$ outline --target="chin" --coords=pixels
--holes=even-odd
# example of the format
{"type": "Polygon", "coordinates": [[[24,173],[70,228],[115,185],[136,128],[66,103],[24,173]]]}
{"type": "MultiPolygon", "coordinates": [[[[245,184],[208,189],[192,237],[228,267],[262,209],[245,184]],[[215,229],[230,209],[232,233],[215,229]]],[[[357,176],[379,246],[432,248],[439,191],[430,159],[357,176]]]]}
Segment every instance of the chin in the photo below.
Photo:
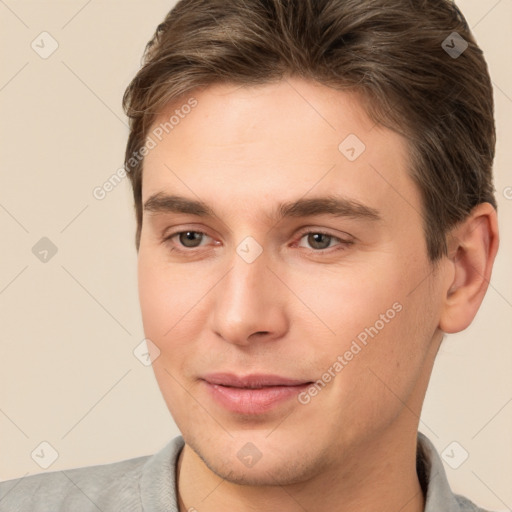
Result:
{"type": "Polygon", "coordinates": [[[309,471],[305,471],[304,467],[291,461],[291,464],[284,465],[278,461],[267,460],[265,465],[258,463],[258,467],[244,469],[238,468],[234,469],[227,464],[211,464],[207,461],[203,459],[204,462],[209,469],[219,477],[233,484],[249,486],[284,486],[302,483],[306,481],[310,478],[309,471]]]}
{"type": "Polygon", "coordinates": [[[302,483],[317,475],[325,464],[325,457],[320,454],[316,456],[291,446],[287,447],[285,452],[281,443],[280,450],[274,450],[268,440],[254,441],[262,447],[260,452],[251,441],[230,438],[225,441],[225,446],[221,443],[196,443],[194,439],[186,441],[188,445],[198,456],[209,469],[219,477],[234,484],[252,486],[281,486],[302,483]],[[241,448],[233,448],[240,443],[241,448]]]}

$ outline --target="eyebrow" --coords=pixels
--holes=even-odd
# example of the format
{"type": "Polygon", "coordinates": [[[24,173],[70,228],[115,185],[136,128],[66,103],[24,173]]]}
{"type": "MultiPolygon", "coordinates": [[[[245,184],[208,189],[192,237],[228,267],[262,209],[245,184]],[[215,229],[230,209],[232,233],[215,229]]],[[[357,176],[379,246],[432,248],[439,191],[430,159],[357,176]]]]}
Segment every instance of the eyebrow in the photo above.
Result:
{"type": "MultiPolygon", "coordinates": [[[[376,221],[381,219],[379,211],[357,201],[340,196],[330,196],[316,197],[307,199],[303,198],[293,201],[281,203],[277,206],[274,214],[267,216],[275,222],[288,217],[305,217],[319,215],[328,215],[339,217],[359,218],[376,221]]],[[[160,192],[151,196],[144,204],[144,211],[155,213],[164,213],[189,214],[201,217],[217,217],[213,209],[205,203],[201,201],[160,192]]]]}

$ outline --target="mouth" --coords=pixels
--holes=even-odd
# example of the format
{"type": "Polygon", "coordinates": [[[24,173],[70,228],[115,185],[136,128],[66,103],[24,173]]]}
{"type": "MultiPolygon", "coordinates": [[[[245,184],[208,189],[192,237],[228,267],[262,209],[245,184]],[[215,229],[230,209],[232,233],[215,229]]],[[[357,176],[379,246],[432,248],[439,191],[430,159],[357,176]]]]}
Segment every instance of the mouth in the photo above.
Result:
{"type": "Polygon", "coordinates": [[[296,396],[313,383],[311,381],[292,379],[275,375],[257,374],[242,376],[225,373],[205,375],[202,380],[210,395],[219,406],[233,413],[248,415],[256,415],[265,413],[283,404],[296,396]]]}

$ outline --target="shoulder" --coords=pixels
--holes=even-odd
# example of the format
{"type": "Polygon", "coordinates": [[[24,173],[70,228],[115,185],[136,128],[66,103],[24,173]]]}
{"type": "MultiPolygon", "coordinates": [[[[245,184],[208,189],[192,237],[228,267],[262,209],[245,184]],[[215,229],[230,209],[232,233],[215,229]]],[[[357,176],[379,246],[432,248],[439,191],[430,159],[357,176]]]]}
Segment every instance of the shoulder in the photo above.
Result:
{"type": "Polygon", "coordinates": [[[161,451],[154,454],[107,464],[48,472],[0,482],[0,512],[53,512],[75,510],[82,512],[97,511],[110,512],[125,511],[136,512],[144,510],[144,500],[153,500],[155,494],[167,493],[167,500],[171,502],[175,491],[172,485],[166,489],[152,487],[152,483],[158,480],[169,481],[168,474],[183,443],[182,437],[172,439],[161,451]]]}
{"type": "Polygon", "coordinates": [[[135,511],[141,509],[138,488],[138,481],[143,467],[150,456],[145,456],[114,463],[51,472],[28,476],[13,480],[0,482],[0,512],[7,512],[29,511],[40,512],[62,510],[79,510],[84,512],[102,510],[122,510],[123,508],[114,508],[110,500],[115,499],[119,507],[121,501],[126,509],[135,511]]]}
{"type": "Polygon", "coordinates": [[[469,499],[461,495],[453,493],[449,484],[442,460],[433,443],[422,433],[418,431],[417,469],[420,480],[423,490],[426,495],[424,512],[437,512],[440,510],[447,512],[491,512],[479,507],[469,499]]]}

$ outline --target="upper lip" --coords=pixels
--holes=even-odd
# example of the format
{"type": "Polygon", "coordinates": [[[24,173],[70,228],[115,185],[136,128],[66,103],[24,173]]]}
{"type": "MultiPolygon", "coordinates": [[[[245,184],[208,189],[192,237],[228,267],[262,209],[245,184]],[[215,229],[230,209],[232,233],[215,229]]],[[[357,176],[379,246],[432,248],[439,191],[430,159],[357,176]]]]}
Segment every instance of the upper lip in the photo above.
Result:
{"type": "Polygon", "coordinates": [[[303,385],[311,382],[311,381],[292,379],[270,374],[254,374],[243,376],[238,376],[234,374],[226,373],[214,373],[203,376],[202,379],[211,384],[214,384],[242,388],[255,388],[273,386],[294,386],[303,385]]]}

